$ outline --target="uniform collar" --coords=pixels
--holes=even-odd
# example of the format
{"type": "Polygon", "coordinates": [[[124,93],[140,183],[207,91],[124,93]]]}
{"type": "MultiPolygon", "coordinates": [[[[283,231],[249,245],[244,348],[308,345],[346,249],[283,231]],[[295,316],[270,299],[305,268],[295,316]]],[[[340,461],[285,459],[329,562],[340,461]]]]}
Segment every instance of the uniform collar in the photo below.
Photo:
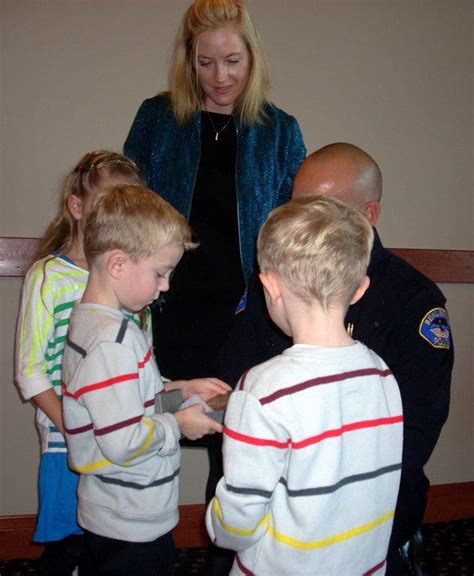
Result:
{"type": "Polygon", "coordinates": [[[373,228],[374,234],[374,240],[369,264],[368,269],[368,275],[370,276],[373,271],[382,260],[386,254],[387,250],[383,245],[381,241],[380,237],[375,227],[373,228]]]}

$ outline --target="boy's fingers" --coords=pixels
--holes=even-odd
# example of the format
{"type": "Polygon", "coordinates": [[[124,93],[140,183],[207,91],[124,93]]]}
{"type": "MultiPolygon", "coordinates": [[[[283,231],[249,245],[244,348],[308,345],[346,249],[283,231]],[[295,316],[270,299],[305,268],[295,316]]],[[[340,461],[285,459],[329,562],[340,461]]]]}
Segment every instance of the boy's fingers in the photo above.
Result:
{"type": "Polygon", "coordinates": [[[208,417],[208,418],[211,422],[210,427],[211,431],[208,433],[212,433],[217,432],[222,433],[223,429],[223,428],[222,424],[221,424],[213,419],[212,419],[208,417]]]}
{"type": "Polygon", "coordinates": [[[211,377],[210,378],[206,378],[206,380],[216,385],[216,389],[218,390],[222,390],[225,392],[233,389],[232,388],[232,387],[223,381],[217,378],[211,377]]]}

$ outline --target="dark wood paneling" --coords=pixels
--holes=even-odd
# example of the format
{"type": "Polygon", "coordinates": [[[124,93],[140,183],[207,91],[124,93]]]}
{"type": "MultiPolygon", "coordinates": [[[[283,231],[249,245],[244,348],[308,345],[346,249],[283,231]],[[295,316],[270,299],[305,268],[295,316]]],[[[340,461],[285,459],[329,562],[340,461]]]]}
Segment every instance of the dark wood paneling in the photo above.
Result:
{"type": "Polygon", "coordinates": [[[24,276],[32,262],[38,247],[39,239],[35,238],[22,238],[0,237],[0,276],[24,276]]]}
{"type": "MultiPolygon", "coordinates": [[[[0,560],[39,558],[44,547],[31,541],[36,523],[36,515],[0,516],[0,560]]],[[[204,521],[205,509],[204,503],[194,505],[183,505],[179,506],[180,522],[173,532],[174,539],[178,548],[206,547],[209,541],[204,521]]]]}
{"type": "Polygon", "coordinates": [[[474,518],[474,482],[468,482],[464,483],[460,483],[431,486],[429,490],[427,505],[424,518],[424,522],[428,523],[452,521],[467,518],[474,518]]]}
{"type": "MultiPolygon", "coordinates": [[[[392,251],[409,262],[427,276],[437,283],[474,283],[474,251],[466,250],[440,250],[405,248],[393,248],[392,251]]],[[[0,237],[0,276],[23,276],[31,264],[37,249],[39,239],[31,238],[0,237]]]]}
{"type": "Polygon", "coordinates": [[[0,517],[0,559],[3,560],[32,558],[38,558],[41,554],[44,547],[38,544],[34,544],[31,540],[36,522],[36,515],[19,515],[17,516],[10,516],[0,517]]]}
{"type": "Polygon", "coordinates": [[[402,258],[410,263],[428,277],[438,283],[474,283],[474,251],[462,250],[438,250],[398,248],[390,249],[402,258]]]}

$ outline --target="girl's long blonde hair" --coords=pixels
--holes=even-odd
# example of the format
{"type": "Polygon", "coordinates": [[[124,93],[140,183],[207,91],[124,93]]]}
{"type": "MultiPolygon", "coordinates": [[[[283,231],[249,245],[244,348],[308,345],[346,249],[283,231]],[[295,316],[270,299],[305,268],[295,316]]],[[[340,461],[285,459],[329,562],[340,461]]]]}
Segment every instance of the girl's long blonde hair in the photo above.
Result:
{"type": "Polygon", "coordinates": [[[74,195],[83,200],[94,190],[98,190],[107,186],[108,181],[115,183],[119,180],[129,184],[143,185],[143,176],[134,162],[121,154],[104,150],[99,150],[88,153],[83,157],[66,178],[60,200],[60,205],[56,216],[47,228],[45,233],[40,242],[35,261],[57,252],[66,253],[78,235],[78,221],[73,218],[68,206],[69,196],[74,195]]]}
{"type": "Polygon", "coordinates": [[[196,0],[185,13],[177,33],[169,73],[170,96],[174,115],[179,123],[188,123],[201,108],[203,93],[198,81],[195,64],[196,56],[196,38],[201,31],[217,29],[229,23],[235,25],[249,52],[251,61],[248,82],[235,104],[235,112],[243,124],[263,123],[266,117],[264,107],[268,100],[270,80],[258,34],[244,5],[241,0],[196,0]]]}

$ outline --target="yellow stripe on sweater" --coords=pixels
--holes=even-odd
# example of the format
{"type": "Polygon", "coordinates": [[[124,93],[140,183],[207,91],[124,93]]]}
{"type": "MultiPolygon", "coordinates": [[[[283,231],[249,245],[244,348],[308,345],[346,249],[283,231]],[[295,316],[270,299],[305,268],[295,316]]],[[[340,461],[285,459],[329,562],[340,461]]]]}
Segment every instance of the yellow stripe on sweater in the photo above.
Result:
{"type": "Polygon", "coordinates": [[[105,459],[98,461],[82,466],[73,466],[73,468],[76,472],[81,473],[89,473],[111,465],[112,465],[112,461],[105,459]]]}
{"type": "MultiPolygon", "coordinates": [[[[143,420],[146,425],[151,428],[149,433],[143,445],[136,453],[132,458],[123,464],[123,466],[129,466],[131,462],[135,459],[147,449],[153,439],[154,435],[154,426],[152,421],[148,418],[144,418],[143,420]]],[[[89,473],[99,469],[114,464],[110,460],[104,459],[82,466],[74,466],[73,469],[79,473],[89,473]]]]}
{"type": "Polygon", "coordinates": [[[140,456],[144,452],[145,452],[153,440],[155,433],[155,427],[153,421],[147,417],[143,417],[142,421],[150,428],[149,432],[142,447],[126,462],[125,461],[124,466],[129,466],[131,462],[140,456]]]}
{"type": "Polygon", "coordinates": [[[241,536],[252,536],[258,528],[265,524],[270,522],[270,513],[263,517],[254,529],[242,529],[230,526],[224,522],[223,516],[221,508],[219,501],[216,496],[213,501],[213,510],[220,523],[225,530],[234,534],[241,536]]]}
{"type": "Polygon", "coordinates": [[[371,522],[344,532],[329,537],[322,540],[310,542],[304,542],[293,538],[275,530],[273,526],[269,526],[269,533],[278,541],[289,546],[297,549],[306,550],[323,548],[329,546],[345,541],[370,531],[393,518],[394,514],[393,510],[371,522]]]}
{"type": "MultiPolygon", "coordinates": [[[[277,531],[271,524],[268,528],[268,533],[272,535],[277,541],[296,549],[305,550],[318,549],[333,545],[342,542],[371,531],[394,517],[394,509],[380,517],[368,523],[318,541],[308,542],[301,541],[277,531]]],[[[226,531],[241,536],[252,536],[259,527],[266,523],[270,523],[270,515],[268,514],[260,521],[254,529],[243,529],[231,526],[224,522],[221,507],[217,497],[215,497],[213,503],[213,510],[221,525],[226,531]]]]}

